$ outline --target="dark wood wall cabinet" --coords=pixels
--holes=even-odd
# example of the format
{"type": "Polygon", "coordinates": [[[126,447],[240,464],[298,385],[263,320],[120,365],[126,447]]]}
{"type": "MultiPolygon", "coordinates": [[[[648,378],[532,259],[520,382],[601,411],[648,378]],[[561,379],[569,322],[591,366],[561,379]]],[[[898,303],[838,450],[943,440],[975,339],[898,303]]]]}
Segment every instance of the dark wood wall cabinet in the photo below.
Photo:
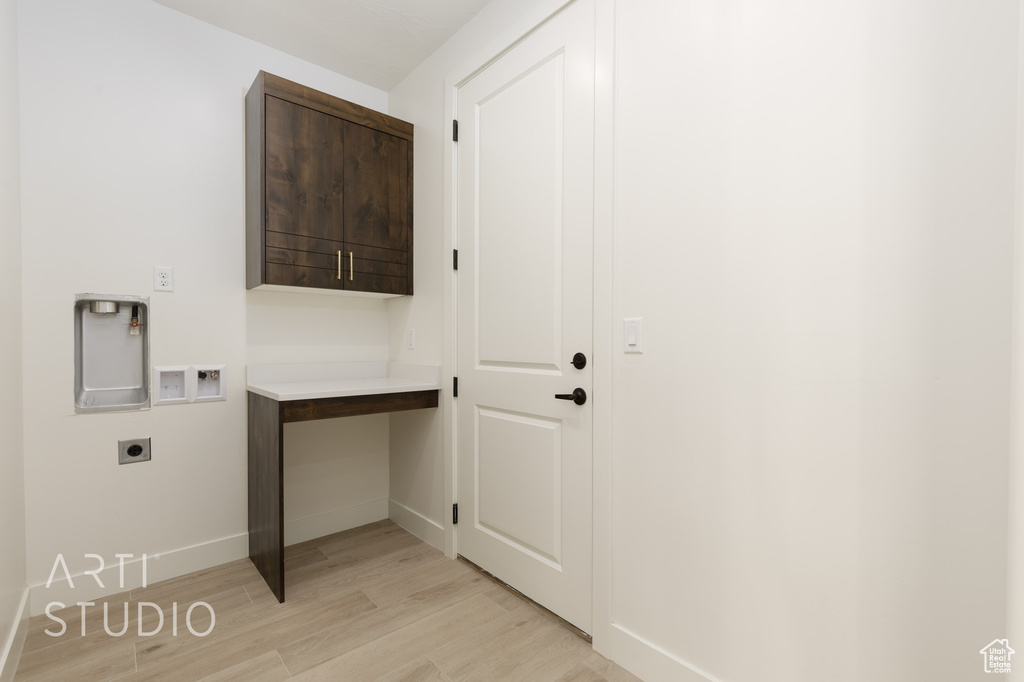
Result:
{"type": "Polygon", "coordinates": [[[247,288],[274,285],[405,295],[413,294],[413,230],[412,211],[413,125],[395,118],[261,71],[246,96],[246,254],[247,288]]]}

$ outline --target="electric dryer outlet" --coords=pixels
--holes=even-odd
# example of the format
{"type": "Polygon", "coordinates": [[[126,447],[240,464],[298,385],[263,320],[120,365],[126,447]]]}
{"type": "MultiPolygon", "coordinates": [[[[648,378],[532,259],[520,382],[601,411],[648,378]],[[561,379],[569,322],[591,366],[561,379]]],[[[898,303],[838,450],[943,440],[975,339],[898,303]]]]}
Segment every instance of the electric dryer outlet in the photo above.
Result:
{"type": "Polygon", "coordinates": [[[151,441],[149,437],[144,438],[119,440],[118,455],[119,464],[127,464],[151,460],[151,441]]]}

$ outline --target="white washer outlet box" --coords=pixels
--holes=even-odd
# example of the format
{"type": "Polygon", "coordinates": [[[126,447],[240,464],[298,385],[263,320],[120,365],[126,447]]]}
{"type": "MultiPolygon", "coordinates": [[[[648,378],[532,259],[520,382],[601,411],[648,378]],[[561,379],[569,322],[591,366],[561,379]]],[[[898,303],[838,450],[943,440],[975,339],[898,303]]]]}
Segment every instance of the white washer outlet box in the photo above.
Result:
{"type": "Polygon", "coordinates": [[[165,405],[220,401],[226,400],[226,392],[225,365],[206,365],[153,367],[153,383],[155,387],[154,405],[165,405]]]}

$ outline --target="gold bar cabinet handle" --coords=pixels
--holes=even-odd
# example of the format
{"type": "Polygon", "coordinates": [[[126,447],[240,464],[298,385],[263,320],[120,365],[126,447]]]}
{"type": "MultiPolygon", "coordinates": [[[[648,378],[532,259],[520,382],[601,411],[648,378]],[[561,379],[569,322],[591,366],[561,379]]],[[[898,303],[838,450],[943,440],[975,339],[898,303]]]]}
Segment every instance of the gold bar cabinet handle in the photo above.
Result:
{"type": "Polygon", "coordinates": [[[342,251],[339,250],[337,253],[338,259],[338,270],[337,279],[340,280],[342,279],[342,251]]]}
{"type": "Polygon", "coordinates": [[[353,254],[350,250],[349,257],[350,262],[349,265],[350,269],[350,273],[349,280],[353,281],[354,277],[353,254]]]}

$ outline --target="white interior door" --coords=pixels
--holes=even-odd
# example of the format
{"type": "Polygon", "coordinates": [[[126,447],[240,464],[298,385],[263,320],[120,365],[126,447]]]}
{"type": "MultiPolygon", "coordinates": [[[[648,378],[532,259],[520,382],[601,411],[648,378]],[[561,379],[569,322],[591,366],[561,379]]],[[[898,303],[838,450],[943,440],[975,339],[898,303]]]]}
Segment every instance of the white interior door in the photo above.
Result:
{"type": "Polygon", "coordinates": [[[457,90],[458,139],[456,160],[458,273],[457,348],[457,498],[460,514],[457,536],[457,552],[588,633],[592,622],[592,403],[555,398],[581,388],[590,397],[592,387],[594,26],[592,2],[578,0],[547,21],[457,90]],[[588,366],[578,370],[571,362],[576,352],[586,355],[588,366]]]}

